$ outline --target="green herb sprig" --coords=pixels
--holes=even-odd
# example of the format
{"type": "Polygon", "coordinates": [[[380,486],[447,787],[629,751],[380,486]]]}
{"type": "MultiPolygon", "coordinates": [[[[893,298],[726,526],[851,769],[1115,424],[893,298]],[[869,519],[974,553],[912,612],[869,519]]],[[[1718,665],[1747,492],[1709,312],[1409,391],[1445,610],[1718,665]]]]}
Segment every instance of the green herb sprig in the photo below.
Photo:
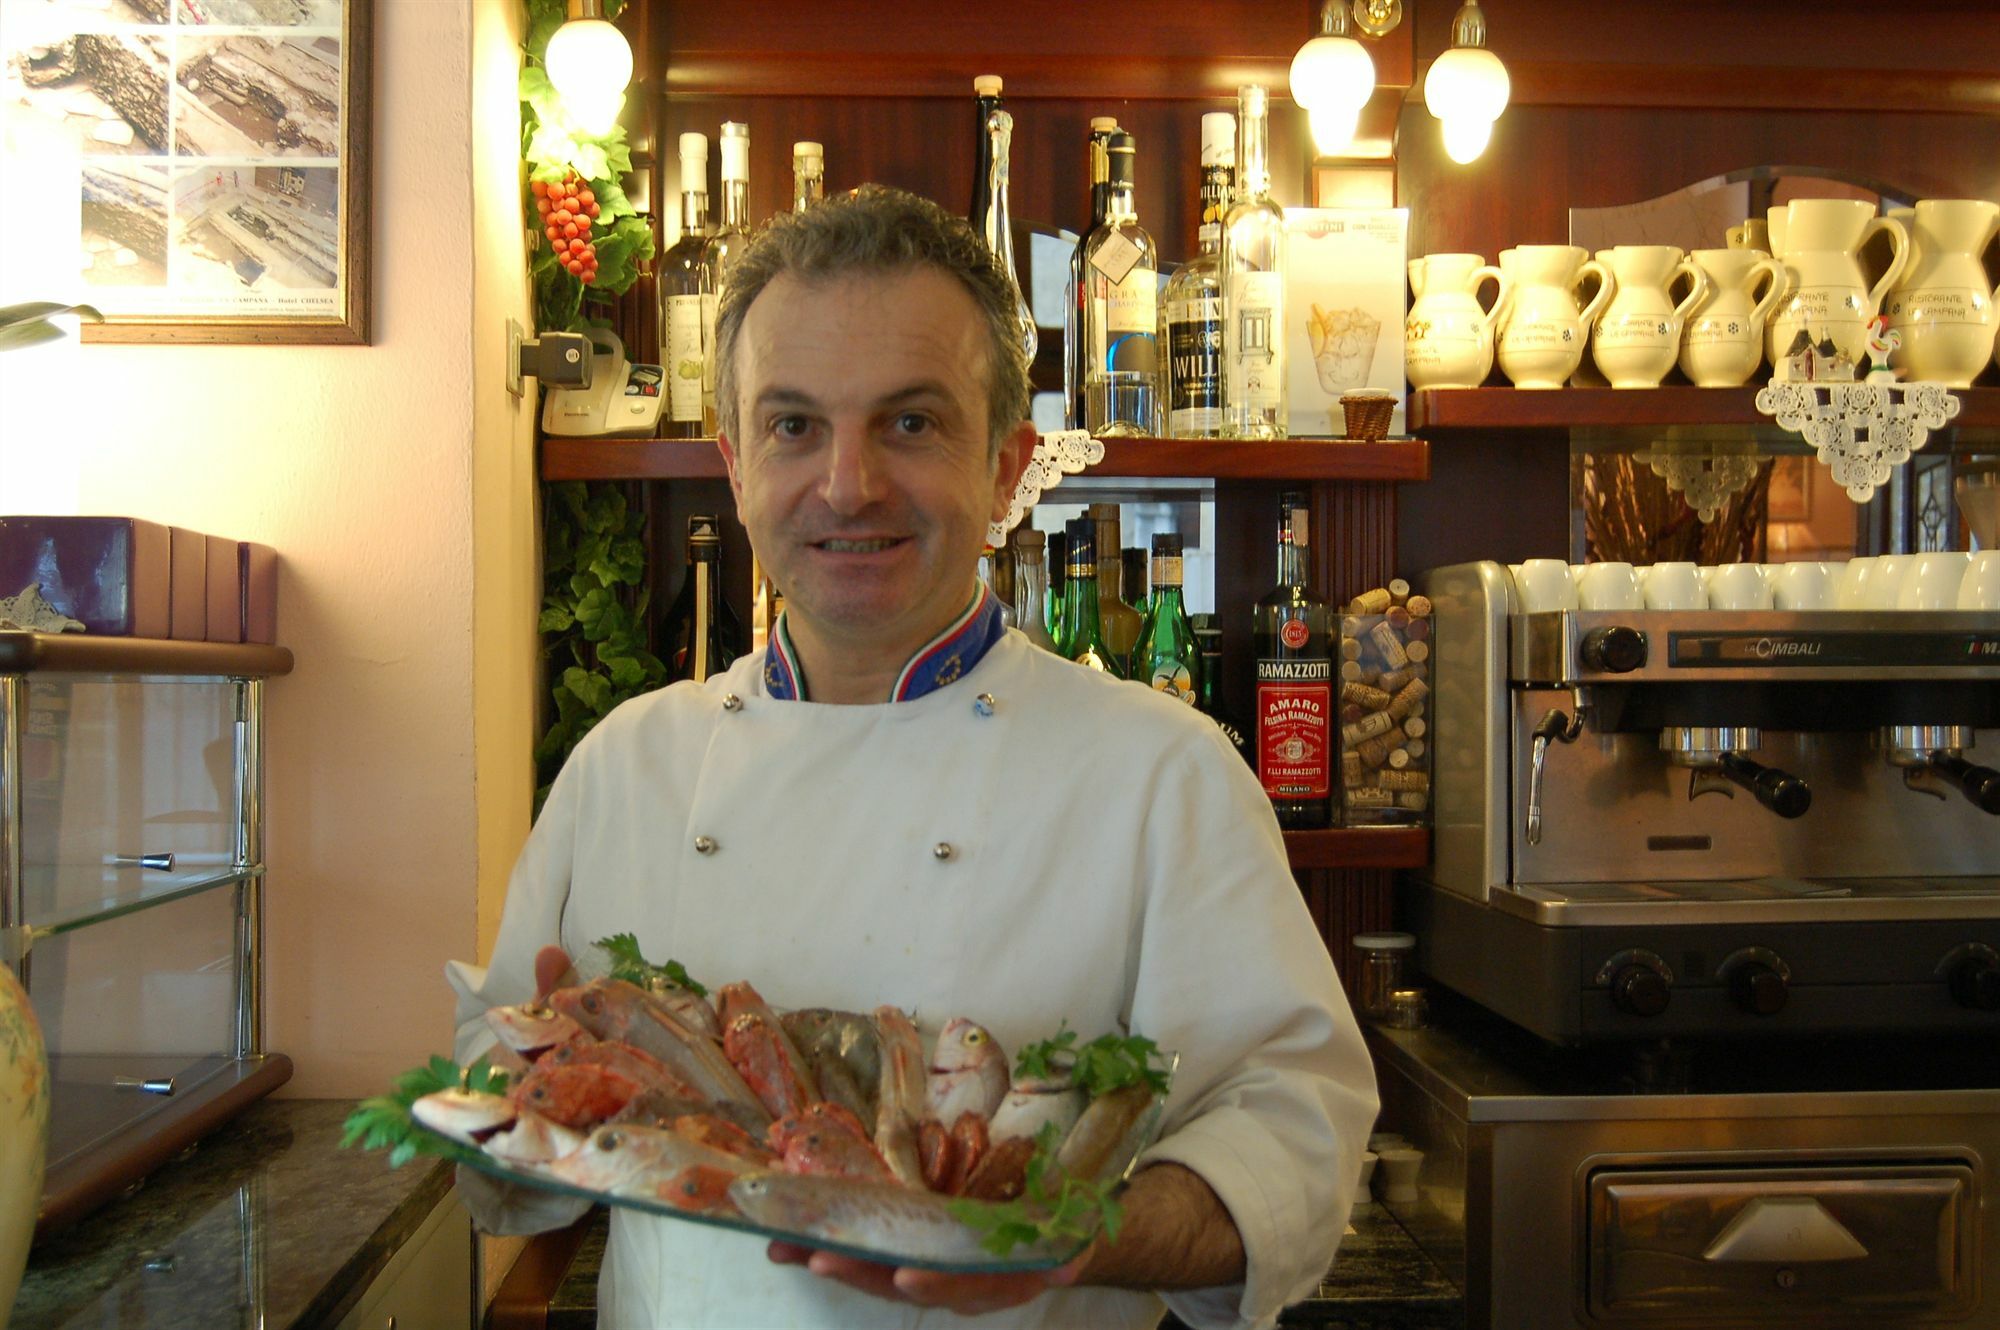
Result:
{"type": "Polygon", "coordinates": [[[1167,1060],[1154,1041],[1138,1036],[1123,1037],[1108,1033],[1080,1046],[1077,1033],[1063,1023],[1055,1037],[1022,1047],[1017,1059],[1016,1080],[1031,1077],[1047,1080],[1066,1080],[1085,1089],[1092,1099],[1126,1086],[1143,1084],[1155,1094],[1165,1094],[1169,1087],[1169,1074],[1163,1065],[1167,1060]]]}
{"type": "Polygon", "coordinates": [[[693,979],[679,962],[671,959],[663,965],[656,965],[643,957],[635,934],[627,932],[596,940],[593,945],[607,953],[612,959],[611,977],[651,989],[662,983],[686,990],[697,996],[707,997],[708,989],[693,979]]]}
{"type": "Polygon", "coordinates": [[[483,1057],[467,1069],[442,1056],[433,1056],[426,1065],[397,1076],[392,1094],[363,1100],[345,1120],[341,1148],[390,1149],[389,1166],[398,1168],[417,1155],[437,1156],[461,1162],[484,1158],[476,1150],[424,1128],[411,1114],[412,1105],[425,1095],[450,1089],[499,1095],[506,1091],[508,1074],[490,1067],[483,1057]]]}
{"type": "Polygon", "coordinates": [[[1020,1245],[1048,1245],[1063,1240],[1082,1242],[1101,1231],[1107,1241],[1115,1241],[1123,1220],[1122,1209],[1113,1195],[1117,1182],[1094,1182],[1063,1175],[1058,1186],[1051,1183],[1064,1132],[1053,1122],[1045,1124],[1036,1137],[1036,1151],[1027,1165],[1023,1195],[1014,1201],[998,1203],[966,1199],[954,1200],[949,1208],[954,1217],[980,1235],[981,1247],[1003,1258],[1020,1245]]]}

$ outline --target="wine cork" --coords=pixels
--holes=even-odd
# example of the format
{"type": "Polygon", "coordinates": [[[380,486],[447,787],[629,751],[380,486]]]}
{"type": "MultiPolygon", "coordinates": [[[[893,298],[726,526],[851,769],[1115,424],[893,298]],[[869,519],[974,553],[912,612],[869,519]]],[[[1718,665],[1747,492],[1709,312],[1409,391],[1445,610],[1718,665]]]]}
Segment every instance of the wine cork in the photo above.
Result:
{"type": "Polygon", "coordinates": [[[1420,759],[1426,750],[1426,745],[1422,740],[1414,737],[1409,737],[1404,749],[1408,757],[1412,760],[1420,759]]]}
{"type": "Polygon", "coordinates": [[[1415,791],[1427,792],[1429,788],[1429,776],[1425,772],[1412,770],[1384,771],[1377,774],[1376,781],[1381,788],[1398,792],[1415,791]]]}
{"type": "Polygon", "coordinates": [[[1393,605],[1400,606],[1407,601],[1410,595],[1410,587],[1406,580],[1398,578],[1390,580],[1387,584],[1386,589],[1393,605]]]}
{"type": "Polygon", "coordinates": [[[1406,665],[1403,669],[1385,672],[1377,679],[1375,687],[1393,694],[1398,692],[1417,676],[1416,670],[1406,665]]]}
{"type": "Polygon", "coordinates": [[[1373,787],[1361,787],[1347,791],[1348,806],[1352,808],[1388,808],[1394,806],[1395,796],[1390,790],[1373,787]]]}
{"type": "Polygon", "coordinates": [[[1384,664],[1391,670],[1399,669],[1409,662],[1403,643],[1390,623],[1385,621],[1376,624],[1369,635],[1382,657],[1384,664]]]}
{"type": "Polygon", "coordinates": [[[1394,770],[1401,770],[1407,768],[1412,761],[1412,757],[1408,749],[1399,747],[1390,751],[1387,756],[1387,765],[1394,770]]]}
{"type": "Polygon", "coordinates": [[[1385,588],[1377,588],[1363,593],[1354,599],[1350,606],[1351,613],[1362,616],[1370,616],[1382,614],[1391,604],[1391,595],[1385,588]]]}
{"type": "Polygon", "coordinates": [[[1430,633],[1430,620],[1426,618],[1413,618],[1404,630],[1404,634],[1407,641],[1426,641],[1430,633]]]}
{"type": "Polygon", "coordinates": [[[1342,753],[1342,768],[1343,784],[1351,788],[1362,784],[1365,778],[1362,762],[1358,752],[1349,751],[1342,753]]]}
{"type": "Polygon", "coordinates": [[[1430,653],[1429,643],[1423,639],[1408,643],[1404,649],[1405,657],[1408,661],[1421,664],[1427,660],[1430,653]]]}
{"type": "Polygon", "coordinates": [[[1343,725],[1353,723],[1359,720],[1370,710],[1358,703],[1349,702],[1343,704],[1340,708],[1340,720],[1343,725]]]}
{"type": "Polygon", "coordinates": [[[1399,729],[1391,729],[1383,734],[1363,741],[1356,748],[1365,766],[1372,769],[1384,765],[1390,753],[1407,742],[1407,736],[1399,729]]]}
{"type": "Polygon", "coordinates": [[[1420,619],[1428,616],[1432,609],[1432,603],[1427,597],[1420,595],[1412,595],[1407,602],[1407,609],[1412,616],[1420,619]]]}
{"type": "Polygon", "coordinates": [[[1387,711],[1375,715],[1386,715],[1400,721],[1408,716],[1412,708],[1419,704],[1428,694],[1428,686],[1421,680],[1413,679],[1395,695],[1387,711]]]}
{"type": "Polygon", "coordinates": [[[1348,615],[1343,618],[1341,628],[1343,636],[1347,638],[1358,638],[1366,626],[1358,616],[1348,615]]]}
{"type": "Polygon", "coordinates": [[[1357,722],[1344,726],[1342,730],[1342,740],[1346,746],[1352,748],[1364,741],[1386,733],[1395,726],[1395,717],[1388,711],[1370,713],[1357,722]]]}
{"type": "Polygon", "coordinates": [[[1340,655],[1343,660],[1352,661],[1360,659],[1362,652],[1362,644],[1353,637],[1342,637],[1340,644],[1340,655]]]}
{"type": "Polygon", "coordinates": [[[1373,711],[1385,710],[1393,699],[1393,693],[1384,689],[1356,682],[1343,684],[1340,693],[1342,703],[1353,702],[1373,711]]]}
{"type": "Polygon", "coordinates": [[[1370,669],[1360,661],[1344,661],[1340,668],[1340,676],[1343,682],[1358,682],[1372,685],[1380,678],[1379,672],[1370,669]]]}
{"type": "Polygon", "coordinates": [[[1402,728],[1411,739],[1420,739],[1427,731],[1427,722],[1419,716],[1413,715],[1404,721],[1402,728]]]}
{"type": "Polygon", "coordinates": [[[1405,631],[1412,620],[1408,610],[1398,605],[1393,605],[1385,614],[1386,621],[1400,632],[1405,631]]]}
{"type": "Polygon", "coordinates": [[[1421,791],[1408,791],[1395,793],[1395,807],[1421,812],[1427,808],[1428,800],[1428,793],[1421,791]]]}

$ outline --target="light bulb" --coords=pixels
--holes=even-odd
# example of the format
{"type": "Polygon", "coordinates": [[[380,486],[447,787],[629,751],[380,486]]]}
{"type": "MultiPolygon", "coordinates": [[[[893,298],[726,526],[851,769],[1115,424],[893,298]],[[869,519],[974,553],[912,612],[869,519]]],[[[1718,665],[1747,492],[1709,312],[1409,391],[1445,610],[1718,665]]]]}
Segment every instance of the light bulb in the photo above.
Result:
{"type": "Polygon", "coordinates": [[[633,69],[632,51],[623,35],[613,24],[601,19],[572,19],[559,27],[549,40],[544,57],[546,72],[579,129],[594,135],[606,134],[616,122],[633,69]]]}
{"type": "Polygon", "coordinates": [[[1322,157],[1338,155],[1351,145],[1358,125],[1359,115],[1358,109],[1319,107],[1308,111],[1309,126],[1317,154],[1322,157]]]}
{"type": "Polygon", "coordinates": [[[1454,46],[1441,54],[1425,76],[1425,103],[1431,114],[1443,121],[1446,150],[1455,162],[1467,163],[1479,157],[1490,138],[1491,126],[1508,104],[1511,86],[1504,66],[1495,54],[1482,47],[1454,46]]]}
{"type": "Polygon", "coordinates": [[[1294,102],[1307,109],[1352,107],[1356,115],[1372,94],[1375,82],[1374,66],[1365,48],[1353,38],[1340,36],[1320,36],[1309,39],[1296,54],[1290,67],[1290,86],[1294,102]]]}
{"type": "Polygon", "coordinates": [[[1443,121],[1443,142],[1448,156],[1456,163],[1467,164],[1480,157],[1490,140],[1493,122],[1464,116],[1457,116],[1443,121]]]}

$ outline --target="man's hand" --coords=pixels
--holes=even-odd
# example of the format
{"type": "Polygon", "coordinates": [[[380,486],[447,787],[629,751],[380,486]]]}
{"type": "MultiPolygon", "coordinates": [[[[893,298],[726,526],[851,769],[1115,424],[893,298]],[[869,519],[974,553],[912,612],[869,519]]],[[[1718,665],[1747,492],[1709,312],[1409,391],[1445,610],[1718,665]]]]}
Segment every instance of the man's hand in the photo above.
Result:
{"type": "Polygon", "coordinates": [[[455,1167],[455,1186],[477,1229],[496,1236],[528,1235],[568,1227],[588,1212],[592,1205],[590,1201],[502,1180],[461,1164],[455,1167]]]}
{"type": "Polygon", "coordinates": [[[1050,1289],[1075,1285],[1096,1248],[1094,1244],[1065,1265],[1053,1269],[1015,1273],[959,1274],[876,1263],[776,1240],[768,1248],[769,1258],[776,1263],[805,1265],[813,1274],[835,1280],[882,1299],[948,1309],[964,1316],[1008,1309],[1028,1302],[1050,1289]]]}

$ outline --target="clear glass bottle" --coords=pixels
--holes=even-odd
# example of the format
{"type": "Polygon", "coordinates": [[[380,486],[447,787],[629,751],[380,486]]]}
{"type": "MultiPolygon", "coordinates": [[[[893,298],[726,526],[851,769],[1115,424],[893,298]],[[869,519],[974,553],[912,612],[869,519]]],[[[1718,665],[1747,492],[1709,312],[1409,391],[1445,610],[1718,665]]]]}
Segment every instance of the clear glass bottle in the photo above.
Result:
{"type": "Polygon", "coordinates": [[[1152,536],[1151,570],[1153,593],[1150,609],[1143,622],[1133,660],[1132,677],[1191,706],[1196,702],[1200,669],[1199,646],[1182,601],[1182,537],[1177,533],[1162,533],[1152,536]]]}
{"type": "Polygon", "coordinates": [[[986,224],[993,202],[991,185],[992,157],[989,123],[991,114],[1003,106],[1003,79],[997,75],[981,75],[973,79],[975,102],[975,161],[972,180],[971,199],[967,217],[976,233],[987,235],[986,224]]]}
{"type": "Polygon", "coordinates": [[[804,212],[811,204],[821,201],[823,196],[824,152],[822,143],[811,141],[798,141],[793,144],[793,212],[804,212]]]}
{"type": "Polygon", "coordinates": [[[1016,586],[1016,566],[1011,544],[998,547],[987,547],[983,552],[980,573],[999,605],[1004,626],[1014,626],[1013,608],[1016,586]]]}
{"type": "Polygon", "coordinates": [[[1034,314],[1020,286],[1014,251],[1009,196],[1009,178],[1013,117],[1005,109],[996,106],[987,116],[990,205],[986,212],[982,232],[1014,288],[1019,341],[1028,363],[1032,363],[1038,348],[1038,335],[1034,314]]]}
{"type": "Polygon", "coordinates": [[[1108,183],[1105,221],[1085,240],[1083,265],[1087,296],[1084,311],[1086,429],[1099,436],[1157,436],[1161,431],[1159,412],[1161,388],[1158,349],[1158,256],[1154,240],[1138,221],[1134,199],[1136,143],[1132,135],[1119,130],[1107,142],[1108,183]]]}
{"type": "MultiPolygon", "coordinates": [[[[749,224],[749,132],[746,124],[726,121],[720,129],[720,221],[707,243],[706,258],[710,286],[704,312],[705,344],[713,346],[717,302],[727,278],[727,266],[746,241],[749,224]]],[[[704,389],[705,410],[712,434],[715,420],[715,367],[712,356],[705,364],[704,389]]]]}
{"type": "Polygon", "coordinates": [[[1065,424],[1072,429],[1084,429],[1086,420],[1084,373],[1083,308],[1087,297],[1084,278],[1084,250],[1090,236],[1105,219],[1108,200],[1108,139],[1119,128],[1114,117],[1093,117],[1090,122],[1088,146],[1088,177],[1090,182],[1089,219],[1071,256],[1065,308],[1065,424]]]}
{"type": "Polygon", "coordinates": [[[1065,524],[1067,572],[1065,584],[1062,631],[1057,640],[1060,656],[1119,678],[1126,677],[1102,636],[1099,615],[1099,581],[1097,572],[1095,524],[1089,517],[1071,519],[1065,524]]]}
{"type": "Polygon", "coordinates": [[[1121,596],[1122,568],[1120,509],[1116,503],[1088,504],[1086,515],[1094,525],[1098,587],[1097,612],[1102,638],[1113,657],[1120,677],[1129,677],[1131,654],[1139,639],[1140,615],[1121,596]]]}
{"type": "Polygon", "coordinates": [[[696,515],[688,518],[687,573],[663,623],[661,658],[671,680],[702,681],[727,669],[741,652],[741,629],[722,595],[721,541],[718,519],[712,515],[696,515]]]}
{"type": "Polygon", "coordinates": [[[1229,112],[1213,112],[1202,115],[1200,216],[1197,255],[1175,271],[1163,295],[1167,433],[1176,438],[1221,438],[1224,425],[1223,325],[1220,250],[1222,222],[1231,202],[1235,156],[1235,117],[1229,112]]]}
{"type": "Polygon", "coordinates": [[[1282,500],[1278,534],[1278,584],[1256,603],[1253,622],[1253,645],[1256,661],[1256,753],[1258,774],[1282,827],[1317,828],[1330,826],[1334,729],[1332,648],[1328,607],[1306,588],[1307,517],[1303,495],[1287,494],[1282,500]]]}
{"type": "Polygon", "coordinates": [[[1047,571],[1045,560],[1046,535],[1042,532],[1026,526],[1016,529],[1011,538],[1015,564],[1013,622],[1035,645],[1052,652],[1056,651],[1056,644],[1046,628],[1047,571]]]}
{"type": "Polygon", "coordinates": [[[712,326],[708,293],[714,288],[706,264],[709,223],[707,183],[708,141],[706,135],[691,131],[678,137],[681,172],[682,234],[657,265],[663,369],[666,377],[668,400],[663,414],[662,435],[671,438],[694,438],[713,433],[714,423],[705,413],[704,386],[712,326]]]}
{"type": "Polygon", "coordinates": [[[1238,192],[1223,225],[1220,256],[1224,293],[1225,434],[1243,439],[1284,438],[1287,434],[1285,318],[1286,243],[1284,212],[1269,194],[1267,95],[1260,85],[1244,85],[1239,91],[1238,192]]]}

